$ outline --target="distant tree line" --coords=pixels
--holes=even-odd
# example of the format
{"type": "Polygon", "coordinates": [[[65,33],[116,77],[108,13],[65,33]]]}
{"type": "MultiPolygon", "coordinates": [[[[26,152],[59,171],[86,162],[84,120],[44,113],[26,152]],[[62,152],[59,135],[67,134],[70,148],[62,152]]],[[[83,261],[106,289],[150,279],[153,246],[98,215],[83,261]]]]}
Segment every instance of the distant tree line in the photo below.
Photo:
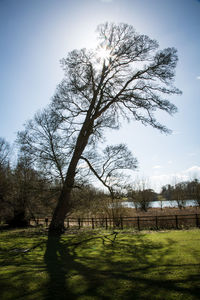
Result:
{"type": "MultiPolygon", "coordinates": [[[[196,179],[171,185],[170,184],[163,186],[160,194],[149,188],[148,182],[144,180],[135,181],[132,185],[127,184],[125,175],[116,173],[116,169],[126,167],[129,162],[127,158],[130,154],[124,145],[120,145],[115,147],[108,147],[105,151],[101,159],[97,160],[95,154],[91,155],[90,160],[85,161],[86,165],[92,161],[96,168],[97,175],[107,191],[99,189],[88,183],[87,179],[91,175],[85,173],[85,164],[78,170],[84,174],[78,178],[72,192],[72,200],[70,212],[67,216],[84,217],[105,217],[114,218],[121,217],[126,215],[126,209],[122,204],[125,200],[133,203],[136,210],[147,211],[153,201],[166,200],[176,200],[177,204],[180,209],[184,208],[188,199],[192,199],[196,201],[196,205],[200,207],[200,181],[196,179]]],[[[56,172],[52,173],[46,172],[43,159],[40,168],[36,168],[33,159],[33,155],[29,156],[24,152],[22,147],[19,148],[17,162],[13,163],[10,144],[4,139],[0,137],[0,220],[5,222],[12,226],[24,226],[28,225],[30,219],[37,221],[38,217],[44,218],[51,215],[56,205],[62,186],[62,179],[61,172],[59,177],[56,172]]],[[[61,161],[60,166],[62,167],[61,161]]],[[[133,158],[131,157],[133,163],[133,158]]]]}
{"type": "Polygon", "coordinates": [[[151,205],[155,201],[159,201],[162,209],[162,201],[175,201],[179,209],[185,208],[187,200],[191,200],[195,201],[196,205],[200,207],[200,182],[198,179],[194,179],[187,181],[177,183],[173,185],[169,184],[162,187],[160,193],[156,193],[153,189],[148,188],[147,182],[144,179],[134,183],[131,187],[128,187],[127,196],[128,201],[132,202],[136,210],[139,209],[146,212],[151,205]]]}
{"type": "Polygon", "coordinates": [[[37,171],[32,167],[29,158],[19,154],[16,164],[12,167],[10,156],[10,145],[2,138],[0,138],[0,218],[2,219],[12,226],[24,226],[28,224],[28,218],[33,218],[34,219],[36,215],[40,213],[47,214],[52,205],[51,201],[57,192],[57,188],[52,185],[43,175],[43,174],[37,171]]]}
{"type": "Polygon", "coordinates": [[[161,195],[167,200],[174,200],[178,203],[177,204],[180,209],[185,207],[186,201],[187,200],[195,200],[197,206],[200,206],[200,181],[197,179],[192,179],[194,180],[181,182],[171,185],[169,184],[162,187],[161,195]]]}

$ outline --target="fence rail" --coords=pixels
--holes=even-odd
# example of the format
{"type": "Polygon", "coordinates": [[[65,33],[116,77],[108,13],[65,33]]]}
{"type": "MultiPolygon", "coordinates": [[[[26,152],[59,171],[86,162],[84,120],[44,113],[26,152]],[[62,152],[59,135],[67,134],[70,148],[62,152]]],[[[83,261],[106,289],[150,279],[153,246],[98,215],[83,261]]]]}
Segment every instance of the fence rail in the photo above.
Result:
{"type": "MultiPolygon", "coordinates": [[[[98,218],[65,218],[65,227],[68,228],[75,227],[79,229],[85,227],[89,227],[93,229],[102,227],[106,229],[113,228],[118,228],[122,229],[127,228],[131,228],[139,230],[143,230],[148,229],[152,230],[167,229],[175,229],[188,228],[195,227],[200,228],[200,214],[189,214],[185,215],[168,215],[148,216],[126,217],[108,218],[110,217],[98,218]]],[[[52,218],[39,219],[33,220],[31,222],[32,225],[34,221],[38,224],[43,224],[48,226],[51,219],[52,218]]]]}

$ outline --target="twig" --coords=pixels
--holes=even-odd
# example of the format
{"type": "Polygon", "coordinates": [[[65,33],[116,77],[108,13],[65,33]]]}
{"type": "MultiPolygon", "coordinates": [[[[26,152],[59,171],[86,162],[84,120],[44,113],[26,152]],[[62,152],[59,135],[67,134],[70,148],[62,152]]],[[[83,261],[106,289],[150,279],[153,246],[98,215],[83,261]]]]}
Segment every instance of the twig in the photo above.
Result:
{"type": "Polygon", "coordinates": [[[109,240],[112,244],[113,245],[116,239],[118,232],[113,232],[112,234],[108,235],[94,237],[83,240],[82,241],[70,244],[70,246],[76,246],[73,248],[77,247],[83,243],[86,243],[92,240],[99,239],[101,239],[103,241],[103,245],[105,245],[105,239],[109,240]],[[112,236],[114,235],[114,239],[113,240],[108,237],[112,236]]]}
{"type": "Polygon", "coordinates": [[[21,248],[16,248],[11,250],[13,253],[14,251],[16,255],[20,253],[24,254],[29,252],[35,249],[44,243],[46,242],[44,241],[43,241],[39,243],[30,248],[25,249],[21,248]]]}

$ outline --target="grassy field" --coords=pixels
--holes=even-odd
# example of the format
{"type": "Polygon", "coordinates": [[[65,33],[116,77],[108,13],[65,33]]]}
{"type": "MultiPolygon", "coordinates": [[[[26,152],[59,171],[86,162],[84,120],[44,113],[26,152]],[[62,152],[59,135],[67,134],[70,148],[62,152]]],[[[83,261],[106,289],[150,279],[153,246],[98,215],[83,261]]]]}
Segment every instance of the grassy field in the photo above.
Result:
{"type": "Polygon", "coordinates": [[[95,300],[112,299],[116,300],[137,299],[199,299],[200,291],[200,233],[199,229],[184,231],[141,232],[109,231],[92,231],[70,232],[59,239],[55,237],[48,240],[45,233],[40,229],[17,230],[1,231],[0,236],[0,287],[0,299],[22,299],[26,300],[33,299],[42,299],[95,300]]]}

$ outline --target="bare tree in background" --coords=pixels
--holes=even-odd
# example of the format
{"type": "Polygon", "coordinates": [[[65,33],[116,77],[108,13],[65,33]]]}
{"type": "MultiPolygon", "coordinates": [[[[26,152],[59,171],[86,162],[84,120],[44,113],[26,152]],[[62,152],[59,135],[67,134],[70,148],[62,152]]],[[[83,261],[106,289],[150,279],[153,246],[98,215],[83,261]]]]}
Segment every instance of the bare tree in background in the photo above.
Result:
{"type": "Polygon", "coordinates": [[[6,165],[8,163],[9,159],[10,151],[11,149],[9,144],[4,138],[0,137],[0,167],[2,167],[6,165]]]}
{"type": "Polygon", "coordinates": [[[20,146],[20,150],[24,153],[25,156],[28,156],[34,166],[45,174],[47,177],[56,181],[62,186],[64,182],[64,174],[68,165],[69,161],[68,160],[70,156],[69,152],[70,145],[68,141],[68,137],[67,133],[62,131],[60,128],[62,120],[61,121],[57,114],[56,117],[52,110],[48,107],[42,111],[36,113],[33,119],[28,121],[25,125],[25,130],[18,133],[17,141],[20,146]]]}
{"type": "Polygon", "coordinates": [[[194,201],[195,199],[196,205],[200,207],[200,181],[196,178],[194,179],[190,182],[188,184],[188,192],[189,198],[193,199],[194,201]]]}
{"type": "Polygon", "coordinates": [[[137,179],[132,186],[129,186],[128,191],[128,197],[129,201],[132,201],[137,211],[138,208],[139,209],[146,212],[150,206],[153,201],[157,200],[157,195],[150,187],[150,183],[149,185],[148,179],[143,178],[141,179],[137,179]]]}
{"type": "Polygon", "coordinates": [[[175,113],[177,109],[165,96],[182,93],[172,85],[178,58],[176,49],[170,48],[158,51],[158,43],[154,40],[145,35],[138,34],[131,25],[123,24],[110,24],[106,23],[98,26],[98,44],[96,49],[92,50],[81,49],[70,52],[67,57],[62,60],[62,65],[65,75],[56,92],[51,102],[51,110],[55,120],[60,120],[59,130],[65,138],[64,142],[67,148],[65,155],[68,161],[66,171],[64,172],[62,188],[49,230],[49,234],[62,234],[64,227],[64,219],[71,207],[71,194],[80,168],[81,158],[94,149],[97,145],[98,141],[102,141],[105,129],[119,129],[123,120],[135,120],[158,129],[162,132],[169,133],[168,129],[157,121],[154,115],[154,111],[161,110],[171,114],[175,113]]]}
{"type": "Polygon", "coordinates": [[[9,164],[10,148],[11,148],[9,144],[4,138],[0,137],[0,220],[8,213],[7,204],[11,197],[12,193],[12,177],[11,170],[9,164]]]}

